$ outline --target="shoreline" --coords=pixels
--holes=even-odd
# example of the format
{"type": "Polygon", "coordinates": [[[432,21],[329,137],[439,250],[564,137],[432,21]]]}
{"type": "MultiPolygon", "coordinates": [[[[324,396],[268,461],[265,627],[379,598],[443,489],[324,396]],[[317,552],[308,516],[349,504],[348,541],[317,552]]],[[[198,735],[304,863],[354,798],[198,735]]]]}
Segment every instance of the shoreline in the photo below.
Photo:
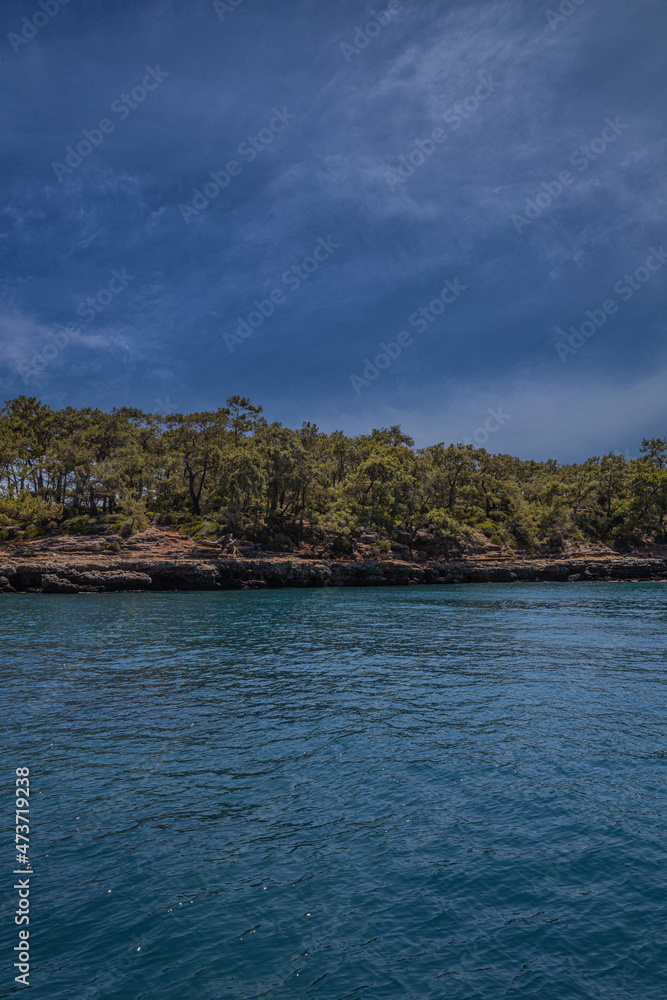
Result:
{"type": "Polygon", "coordinates": [[[638,556],[562,557],[493,560],[489,557],[421,562],[410,562],[392,559],[363,561],[308,559],[262,553],[254,558],[206,553],[190,559],[130,558],[126,556],[77,558],[70,560],[13,556],[0,551],[0,594],[32,593],[55,594],[229,590],[363,586],[399,586],[449,584],[545,582],[624,582],[667,581],[667,558],[638,556]]]}

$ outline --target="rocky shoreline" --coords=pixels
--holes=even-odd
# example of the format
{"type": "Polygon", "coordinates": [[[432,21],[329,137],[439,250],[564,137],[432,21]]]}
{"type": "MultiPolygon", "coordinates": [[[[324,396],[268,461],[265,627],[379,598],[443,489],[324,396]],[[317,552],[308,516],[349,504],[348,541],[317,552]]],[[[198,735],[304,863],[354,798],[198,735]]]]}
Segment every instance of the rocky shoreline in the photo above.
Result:
{"type": "Polygon", "coordinates": [[[667,558],[619,557],[526,559],[513,561],[475,560],[416,563],[388,559],[363,561],[302,559],[267,555],[258,558],[207,556],[195,559],[105,558],[79,558],[75,560],[8,558],[8,554],[0,552],[0,593],[91,594],[126,591],[175,591],[358,586],[388,586],[434,584],[608,581],[612,582],[667,581],[667,558]]]}

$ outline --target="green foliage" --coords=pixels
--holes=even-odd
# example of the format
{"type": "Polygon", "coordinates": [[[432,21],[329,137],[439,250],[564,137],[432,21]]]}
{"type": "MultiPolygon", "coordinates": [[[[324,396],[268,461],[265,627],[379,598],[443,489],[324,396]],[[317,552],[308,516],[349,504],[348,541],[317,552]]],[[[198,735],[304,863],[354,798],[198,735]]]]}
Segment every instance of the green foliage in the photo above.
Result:
{"type": "Polygon", "coordinates": [[[149,523],[146,510],[146,501],[139,496],[136,491],[121,486],[115,499],[119,507],[126,516],[125,522],[121,525],[120,532],[122,536],[126,537],[138,531],[146,528],[149,523]]]}
{"type": "Polygon", "coordinates": [[[14,524],[38,526],[45,526],[61,515],[61,508],[57,505],[33,495],[26,488],[17,493],[0,494],[0,524],[5,525],[14,524]]]}
{"type": "Polygon", "coordinates": [[[621,549],[667,541],[667,441],[657,438],[643,441],[640,458],[630,461],[613,453],[575,465],[520,460],[507,455],[492,455],[476,447],[440,443],[419,450],[399,427],[381,428],[351,439],[338,430],[328,435],[309,422],[296,431],[265,420],[261,409],[242,396],[232,396],[216,411],[160,416],[125,407],[106,413],[92,408],[52,410],[35,399],[21,396],[7,402],[0,412],[0,531],[4,540],[60,529],[69,534],[93,533],[103,524],[127,537],[153,522],[173,526],[192,539],[213,541],[228,535],[256,542],[271,550],[290,552],[302,541],[333,554],[351,556],[361,543],[388,553],[393,541],[414,551],[428,540],[446,552],[483,546],[483,540],[532,552],[562,551],[568,545],[603,543],[621,549]]]}
{"type": "Polygon", "coordinates": [[[70,518],[63,522],[62,527],[65,534],[75,535],[84,534],[91,534],[96,532],[97,528],[97,520],[87,514],[83,514],[77,517],[70,518]]]}

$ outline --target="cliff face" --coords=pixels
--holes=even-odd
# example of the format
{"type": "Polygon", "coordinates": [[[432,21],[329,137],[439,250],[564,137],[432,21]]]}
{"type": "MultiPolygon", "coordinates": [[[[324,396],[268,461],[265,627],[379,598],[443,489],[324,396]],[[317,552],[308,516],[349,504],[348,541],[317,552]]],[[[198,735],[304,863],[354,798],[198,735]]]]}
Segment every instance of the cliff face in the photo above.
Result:
{"type": "Polygon", "coordinates": [[[667,580],[667,552],[655,553],[653,557],[627,556],[623,557],[597,552],[545,559],[517,558],[494,549],[467,558],[411,560],[393,557],[310,558],[258,552],[253,545],[246,545],[240,554],[229,554],[213,543],[199,544],[171,529],[152,528],[128,539],[108,535],[67,537],[61,536],[0,547],[0,593],[51,593],[64,594],[139,591],[241,589],[292,587],[359,586],[512,582],[608,580],[612,581],[667,580]]]}

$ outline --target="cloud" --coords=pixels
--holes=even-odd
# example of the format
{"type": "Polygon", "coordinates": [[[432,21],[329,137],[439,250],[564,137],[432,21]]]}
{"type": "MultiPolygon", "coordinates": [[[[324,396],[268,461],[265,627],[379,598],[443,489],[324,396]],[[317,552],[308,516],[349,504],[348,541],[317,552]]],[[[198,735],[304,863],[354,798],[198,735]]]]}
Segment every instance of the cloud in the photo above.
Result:
{"type": "Polygon", "coordinates": [[[341,409],[339,413],[319,416],[324,426],[340,426],[350,433],[366,433],[369,427],[400,425],[422,447],[442,440],[447,444],[470,439],[492,411],[509,416],[500,429],[489,435],[483,446],[490,452],[501,452],[534,459],[582,460],[591,455],[610,452],[638,454],[642,436],[667,436],[667,366],[666,362],[659,372],[649,377],[625,381],[580,375],[571,381],[495,380],[482,387],[476,382],[466,384],[449,381],[441,384],[428,401],[407,398],[405,405],[367,397],[362,410],[341,409]]]}
{"type": "MultiPolygon", "coordinates": [[[[373,6],[252,0],[220,23],[210,3],[148,2],[142,5],[92,0],[86,5],[70,5],[20,56],[0,62],[8,153],[0,162],[3,190],[0,250],[4,356],[0,360],[9,391],[24,350],[35,350],[75,314],[78,303],[105,285],[113,268],[126,267],[137,278],[119,302],[41,375],[43,397],[117,401],[110,395],[121,388],[127,402],[152,406],[165,387],[160,371],[178,372],[178,406],[195,409],[239,390],[273,406],[276,420],[312,419],[313,412],[348,413],[351,421],[376,419],[347,403],[349,373],[384,337],[393,336],[446,277],[460,277],[472,290],[451,322],[431,331],[397,367],[394,406],[415,423],[428,398],[440,398],[445,386],[464,385],[467,398],[485,401],[494,378],[511,387],[519,369],[550,390],[553,379],[553,329],[576,321],[605,298],[610,284],[664,238],[667,209],[661,31],[667,16],[652,0],[636,0],[630,20],[625,0],[583,4],[555,30],[530,0],[421,0],[411,3],[348,63],[339,50],[373,6]],[[280,284],[282,272],[302,260],[318,237],[330,234],[343,245],[339,253],[237,357],[221,355],[221,333],[259,296],[280,284]],[[116,97],[136,83],[149,60],[171,74],[163,87],[119,127],[60,185],[50,164],[83,129],[94,128],[116,97]],[[277,104],[298,117],[189,227],[177,209],[212,170],[222,169],[244,139],[265,125],[277,104]],[[598,136],[606,118],[618,115],[631,126],[520,234],[510,218],[570,164],[572,152],[598,136]],[[392,191],[386,177],[432,130],[442,126],[447,140],[392,191]],[[482,71],[501,83],[456,129],[442,115],[473,92],[482,71]],[[76,65],[76,73],[62,75],[62,65],[76,65]]],[[[660,275],[605,334],[605,349],[592,348],[580,364],[595,384],[619,376],[650,380],[663,339],[660,275]]],[[[373,406],[388,405],[380,388],[373,406]]]]}
{"type": "MultiPolygon", "coordinates": [[[[3,366],[11,375],[24,377],[27,371],[33,369],[36,357],[42,358],[45,371],[49,363],[57,359],[61,363],[65,350],[68,363],[73,364],[77,352],[85,352],[89,354],[110,353],[131,354],[131,347],[122,332],[112,327],[71,332],[64,336],[62,325],[41,323],[33,317],[13,310],[0,311],[0,356],[3,360],[3,366]]],[[[36,370],[31,373],[30,379],[38,378],[41,373],[36,370]]]]}

